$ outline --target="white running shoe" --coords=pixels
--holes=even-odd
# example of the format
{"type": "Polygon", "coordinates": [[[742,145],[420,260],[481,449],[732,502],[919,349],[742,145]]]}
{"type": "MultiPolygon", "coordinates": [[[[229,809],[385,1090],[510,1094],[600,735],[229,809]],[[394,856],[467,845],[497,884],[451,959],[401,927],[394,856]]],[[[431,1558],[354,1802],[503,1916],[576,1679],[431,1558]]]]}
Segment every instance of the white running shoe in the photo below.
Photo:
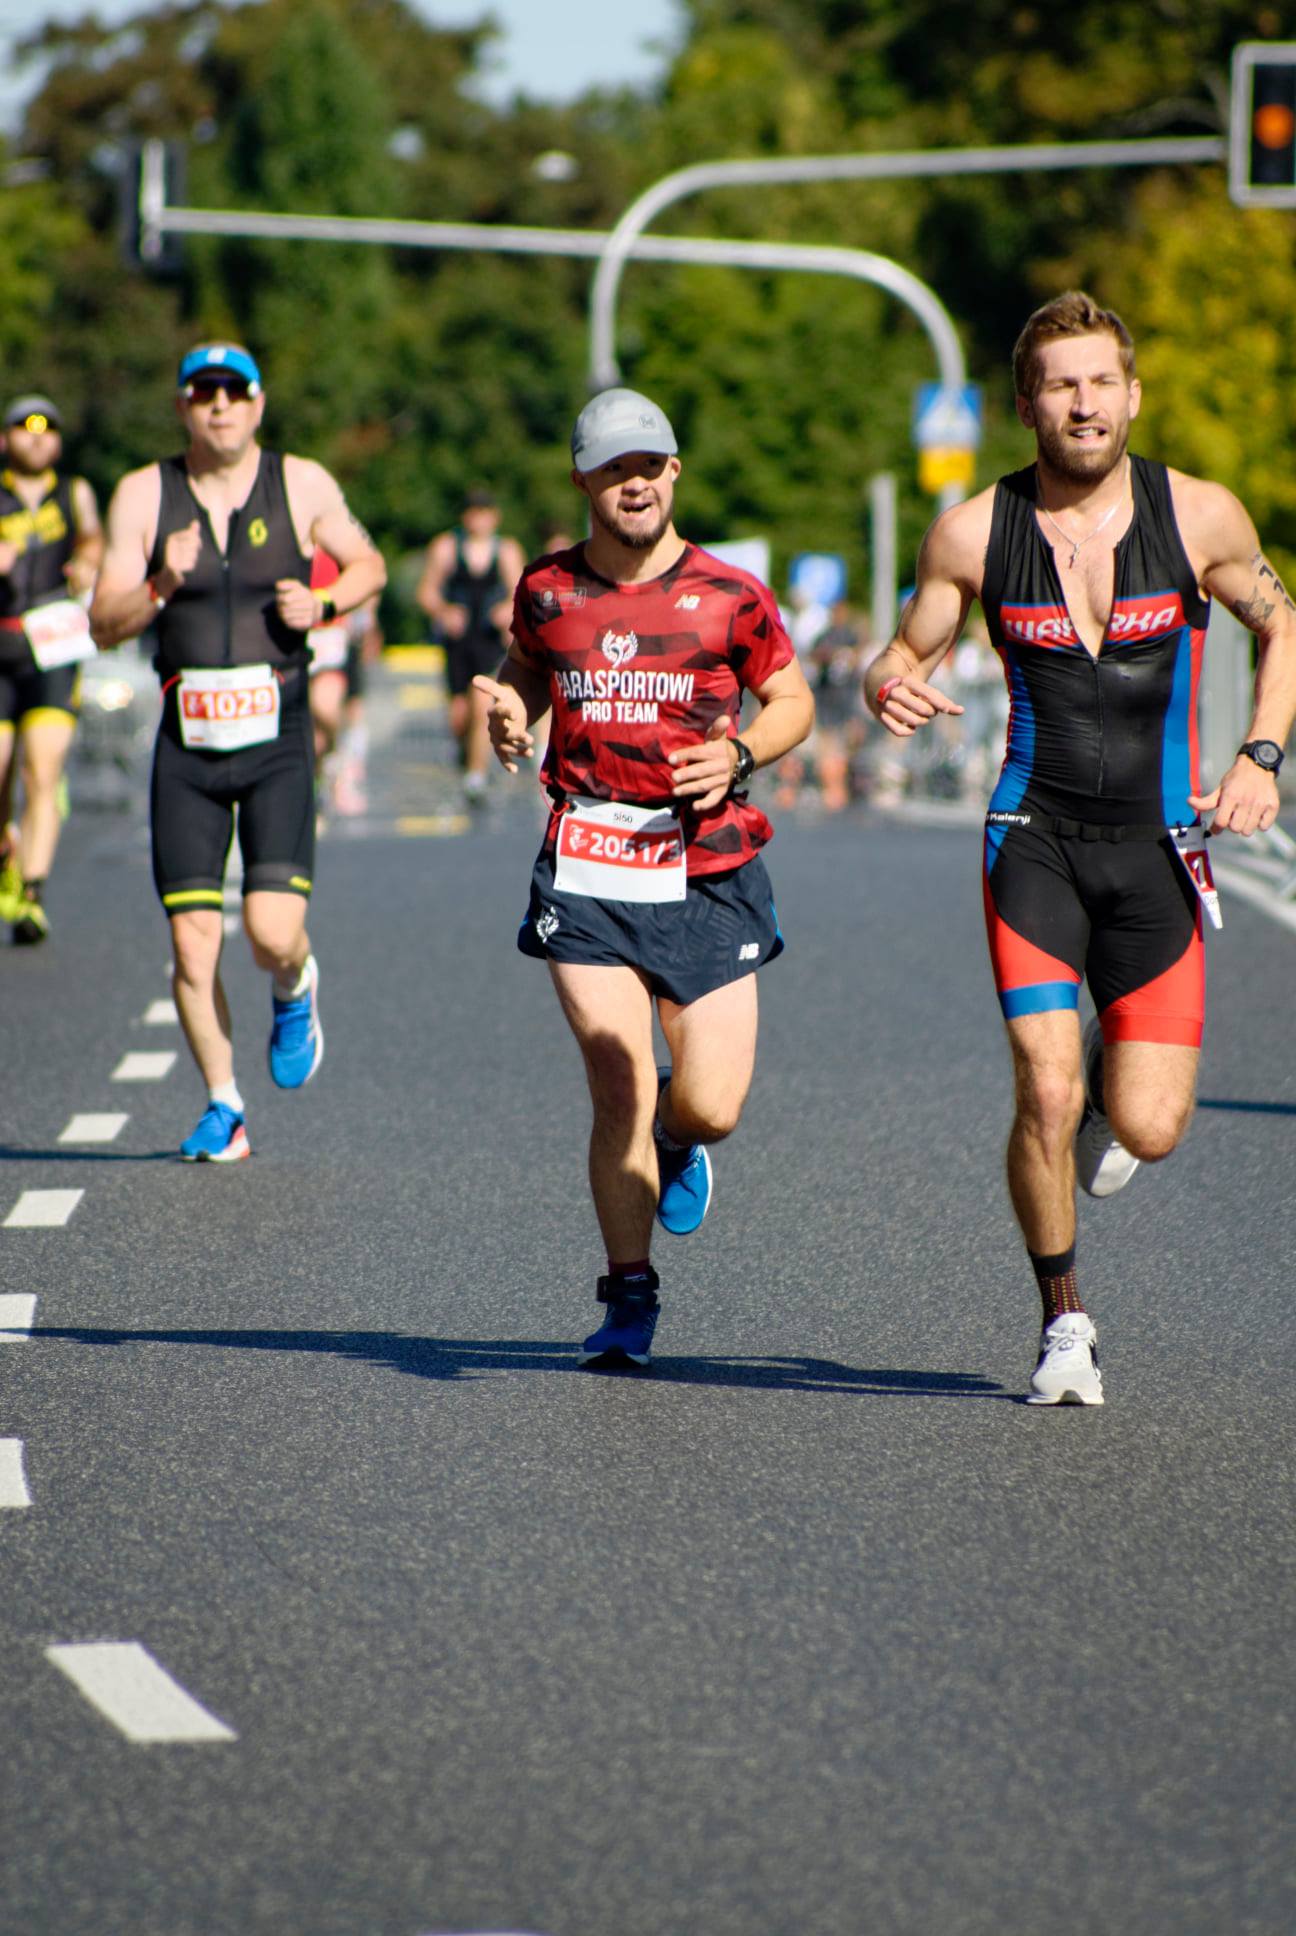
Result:
{"type": "Polygon", "coordinates": [[[1090,1020],[1083,1037],[1082,1056],[1086,1098],[1084,1112],[1075,1138],[1074,1151],[1077,1182],[1091,1197],[1104,1198],[1115,1194],[1129,1183],[1140,1162],[1114,1136],[1103,1108],[1103,1041],[1099,1017],[1090,1020]]]}
{"type": "Polygon", "coordinates": [[[1099,1405],[1104,1403],[1101,1374],[1097,1362],[1097,1341],[1095,1328],[1087,1313],[1063,1313],[1052,1320],[1042,1333],[1039,1359],[1031,1378],[1026,1403],[1034,1405],[1078,1404],[1099,1405]]]}

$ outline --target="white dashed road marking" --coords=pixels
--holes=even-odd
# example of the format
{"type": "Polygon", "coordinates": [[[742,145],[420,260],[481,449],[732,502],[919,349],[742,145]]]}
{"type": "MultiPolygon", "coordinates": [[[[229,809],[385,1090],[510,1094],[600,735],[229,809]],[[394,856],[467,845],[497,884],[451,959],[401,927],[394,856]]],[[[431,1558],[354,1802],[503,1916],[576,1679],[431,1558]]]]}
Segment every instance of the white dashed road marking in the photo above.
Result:
{"type": "Polygon", "coordinates": [[[57,1139],[61,1144],[80,1143],[104,1143],[114,1141],[129,1119],[126,1113],[75,1113],[57,1139]]]}
{"type": "Polygon", "coordinates": [[[32,1503],[23,1468],[23,1442],[18,1439],[0,1439],[0,1509],[29,1507],[32,1503]]]}
{"type": "Polygon", "coordinates": [[[4,1221],[4,1228],[65,1226],[84,1193],[82,1189],[70,1190],[26,1190],[21,1193],[16,1203],[4,1221]]]}
{"type": "Polygon", "coordinates": [[[27,1342],[34,1319],[37,1298],[34,1294],[0,1294],[0,1344],[27,1342]]]}
{"type": "Polygon", "coordinates": [[[88,1701],[130,1740],[139,1743],[234,1741],[238,1736],[183,1689],[138,1642],[64,1643],[46,1648],[46,1657],[75,1684],[88,1701]]]}
{"type": "Polygon", "coordinates": [[[179,1019],[174,1001],[168,998],[154,1000],[149,1006],[142,1019],[146,1026],[156,1026],[177,1025],[179,1019]]]}
{"type": "Polygon", "coordinates": [[[167,1076],[177,1060],[176,1051],[148,1052],[136,1052],[125,1054],[112,1073],[111,1080],[124,1082],[162,1080],[167,1076]]]}

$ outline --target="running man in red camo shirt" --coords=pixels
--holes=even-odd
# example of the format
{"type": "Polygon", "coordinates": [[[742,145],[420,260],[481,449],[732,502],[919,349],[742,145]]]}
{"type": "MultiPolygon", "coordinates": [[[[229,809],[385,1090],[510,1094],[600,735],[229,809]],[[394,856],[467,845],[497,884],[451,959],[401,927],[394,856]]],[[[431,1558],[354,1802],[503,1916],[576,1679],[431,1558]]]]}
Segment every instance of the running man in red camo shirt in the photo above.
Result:
{"type": "Polygon", "coordinates": [[[491,700],[490,731],[496,755],[510,772],[535,749],[530,726],[552,706],[552,730],[541,777],[553,805],[518,946],[549,964],[560,1004],[582,1051],[593,1105],[589,1176],[608,1261],[596,1293],[607,1315],[583,1346],[583,1362],[601,1368],[648,1367],[660,1301],[649,1249],[654,1213],[667,1231],[685,1235],[702,1224],[712,1192],[709,1146],[735,1129],[751,1082],[757,1034],[756,970],[783,949],[768,877],[759,853],[773,830],[745,793],[753,769],[775,761],[809,734],[814,703],[769,592],[756,579],[683,541],[672,522],[674,485],[681,469],[672,428],[659,407],[633,391],[613,388],[593,398],[577,419],[572,440],[573,482],[588,501],[592,536],[527,568],[516,591],[511,648],[496,678],[474,681],[491,700]],[[654,1066],[653,1003],[672,1056],[670,1069],[654,1066]],[[744,689],[760,707],[741,740],[735,734],[744,689]]]}

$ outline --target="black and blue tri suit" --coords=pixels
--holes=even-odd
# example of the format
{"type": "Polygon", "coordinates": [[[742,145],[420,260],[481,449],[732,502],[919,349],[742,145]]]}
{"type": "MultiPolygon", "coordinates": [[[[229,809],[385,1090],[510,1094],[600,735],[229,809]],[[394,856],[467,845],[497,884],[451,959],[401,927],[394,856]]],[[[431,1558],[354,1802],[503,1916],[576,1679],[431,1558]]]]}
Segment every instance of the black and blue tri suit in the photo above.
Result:
{"type": "Polygon", "coordinates": [[[1080,983],[1087,976],[1106,1039],[1200,1045],[1205,994],[1200,904],[1166,829],[1196,822],[1188,797],[1198,791],[1197,697],[1209,608],[1183,548],[1164,465],[1131,455],[1132,522],[1115,549],[1115,596],[1099,650],[1091,654],[1071,620],[1051,547],[1038,525],[1035,467],[1002,478],[997,487],[981,597],[992,642],[1004,665],[1011,705],[1005,761],[987,812],[984,883],[987,930],[1000,1002],[1006,1019],[1077,1006],[1080,983]]]}

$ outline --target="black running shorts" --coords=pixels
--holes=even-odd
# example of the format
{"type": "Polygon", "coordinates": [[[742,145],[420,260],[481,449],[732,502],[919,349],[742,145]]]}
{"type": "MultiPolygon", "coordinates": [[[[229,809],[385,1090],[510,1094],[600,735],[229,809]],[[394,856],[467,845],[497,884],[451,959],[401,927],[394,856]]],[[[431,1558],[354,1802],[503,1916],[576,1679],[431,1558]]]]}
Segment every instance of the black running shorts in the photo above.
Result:
{"type": "Polygon", "coordinates": [[[220,907],[227,856],[233,836],[236,809],[244,892],[264,890],[310,895],[314,870],[315,814],[313,728],[305,699],[306,679],[299,674],[293,679],[301,695],[285,693],[279,734],[273,741],[227,753],[186,749],[179,741],[173,694],[169,695],[155,750],[151,789],[151,826],[154,882],[168,915],[199,907],[220,907]]]}
{"type": "Polygon", "coordinates": [[[555,891],[553,855],[542,850],[533,869],[529,912],[518,933],[518,949],[528,956],[564,963],[634,967],[646,974],[653,993],[683,1006],[756,970],[781,953],[785,944],[778,923],[769,876],[759,856],[732,870],[690,877],[684,902],[658,903],[619,902],[555,891]]]}
{"type": "Polygon", "coordinates": [[[62,714],[75,721],[80,709],[80,666],[72,665],[43,671],[33,665],[0,667],[0,725],[8,723],[17,726],[24,720],[43,712],[62,714]]]}
{"type": "Polygon", "coordinates": [[[489,634],[456,639],[447,638],[444,643],[447,691],[454,697],[467,692],[474,676],[480,674],[494,679],[505,655],[506,643],[493,629],[489,634]]]}

